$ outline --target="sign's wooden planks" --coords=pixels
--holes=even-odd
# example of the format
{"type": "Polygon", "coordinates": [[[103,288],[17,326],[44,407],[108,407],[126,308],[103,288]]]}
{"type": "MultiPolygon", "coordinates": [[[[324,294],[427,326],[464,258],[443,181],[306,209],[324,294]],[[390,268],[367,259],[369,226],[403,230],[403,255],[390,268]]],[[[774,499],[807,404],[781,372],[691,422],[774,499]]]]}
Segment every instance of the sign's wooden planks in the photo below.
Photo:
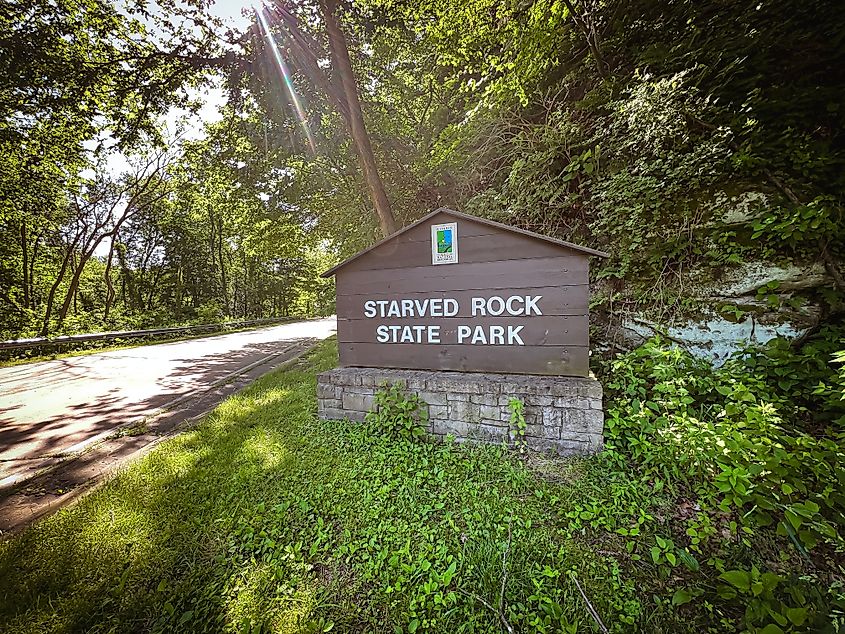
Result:
{"type": "Polygon", "coordinates": [[[607,257],[605,253],[442,208],[323,274],[336,276],[340,365],[351,366],[582,376],[588,375],[588,269],[590,256],[607,257]]]}
{"type": "Polygon", "coordinates": [[[340,365],[347,366],[378,367],[404,369],[420,369],[501,373],[561,375],[566,376],[585,376],[589,374],[587,347],[548,346],[523,348],[517,351],[500,347],[477,346],[473,347],[452,345],[430,346],[412,346],[408,344],[387,345],[368,343],[350,343],[340,347],[340,365]]]}

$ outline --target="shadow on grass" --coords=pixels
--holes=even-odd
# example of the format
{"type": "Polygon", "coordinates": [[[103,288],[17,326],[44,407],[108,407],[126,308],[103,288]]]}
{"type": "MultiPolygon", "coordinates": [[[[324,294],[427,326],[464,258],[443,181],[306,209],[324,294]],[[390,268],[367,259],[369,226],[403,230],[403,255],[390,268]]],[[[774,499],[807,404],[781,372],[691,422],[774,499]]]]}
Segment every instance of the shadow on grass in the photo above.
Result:
{"type": "MultiPolygon", "coordinates": [[[[285,450],[284,412],[309,410],[304,395],[277,386],[258,397],[254,396],[277,381],[272,377],[221,406],[197,429],[168,442],[76,505],[40,523],[0,547],[0,628],[4,631],[81,631],[108,629],[105,624],[119,624],[119,629],[193,629],[193,625],[204,624],[213,630],[232,620],[224,600],[235,573],[243,579],[243,573],[232,569],[231,536],[241,510],[251,504],[250,488],[255,486],[255,479],[270,476],[291,461],[291,453],[285,450]],[[262,448],[272,438],[269,453],[262,448]]],[[[282,377],[282,383],[295,383],[297,378],[282,377]]]]}
{"type": "Polygon", "coordinates": [[[266,631],[387,631],[425,620],[432,632],[489,632],[500,630],[499,609],[521,630],[534,618],[548,623],[547,631],[559,631],[568,623],[589,623],[589,617],[566,573],[576,570],[597,608],[604,614],[636,598],[636,584],[570,536],[566,514],[581,494],[601,495],[572,476],[563,485],[540,480],[500,447],[475,448],[439,443],[408,443],[364,432],[354,423],[315,420],[315,372],[335,365],[332,347],[323,344],[309,362],[259,380],[254,386],[224,402],[195,429],[167,442],[92,495],[0,547],[0,630],[27,632],[62,631],[212,631],[262,628],[266,631]]]}

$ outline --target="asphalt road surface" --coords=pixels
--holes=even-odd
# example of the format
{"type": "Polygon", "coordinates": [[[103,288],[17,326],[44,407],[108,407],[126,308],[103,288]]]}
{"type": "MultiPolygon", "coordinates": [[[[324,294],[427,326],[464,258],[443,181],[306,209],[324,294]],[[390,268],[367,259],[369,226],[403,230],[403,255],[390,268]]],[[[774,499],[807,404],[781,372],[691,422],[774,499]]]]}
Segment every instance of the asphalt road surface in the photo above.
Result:
{"type": "Polygon", "coordinates": [[[8,486],[110,434],[118,427],[156,413],[181,398],[201,393],[235,373],[255,364],[269,363],[303,342],[328,338],[336,331],[336,319],[330,318],[297,322],[262,329],[185,341],[137,347],[0,369],[0,488],[8,486]]]}

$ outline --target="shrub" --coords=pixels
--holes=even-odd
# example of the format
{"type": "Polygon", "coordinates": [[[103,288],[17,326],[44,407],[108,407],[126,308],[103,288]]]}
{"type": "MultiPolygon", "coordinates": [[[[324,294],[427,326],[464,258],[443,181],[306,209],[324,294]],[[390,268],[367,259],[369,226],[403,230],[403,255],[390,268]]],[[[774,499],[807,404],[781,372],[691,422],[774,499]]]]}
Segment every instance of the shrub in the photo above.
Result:
{"type": "MultiPolygon", "coordinates": [[[[708,556],[707,565],[689,579],[692,588],[679,588],[672,605],[682,605],[706,593],[702,586],[709,585],[708,602],[718,598],[722,604],[746,611],[739,621],[751,632],[803,631],[835,622],[836,605],[844,599],[835,582],[845,544],[841,531],[845,523],[845,436],[843,429],[842,371],[832,364],[842,359],[841,330],[828,327],[797,351],[780,339],[763,348],[744,350],[719,369],[658,338],[611,362],[605,382],[608,397],[605,436],[607,450],[604,457],[632,474],[632,480],[670,489],[678,502],[689,499],[696,511],[675,529],[678,546],[670,539],[659,537],[651,552],[654,565],[673,568],[684,553],[708,556]]],[[[708,603],[727,623],[733,620],[708,603]]]]}
{"type": "MultiPolygon", "coordinates": [[[[845,497],[838,492],[845,479],[845,433],[831,430],[820,436],[813,436],[786,422],[795,419],[796,406],[793,394],[770,384],[777,373],[755,372],[755,368],[778,369],[786,366],[781,359],[762,356],[738,357],[721,369],[712,369],[706,362],[656,339],[612,363],[612,379],[606,384],[612,395],[607,418],[608,449],[633,459],[642,474],[685,485],[701,500],[724,512],[736,511],[741,523],[747,527],[777,525],[778,534],[789,537],[801,549],[813,548],[820,540],[840,549],[845,546],[837,528],[845,523],[845,497]]],[[[807,383],[798,376],[795,383],[807,383]]],[[[787,387],[794,389],[792,380],[787,387]]]]}
{"type": "Polygon", "coordinates": [[[375,395],[374,409],[366,415],[365,422],[369,425],[373,432],[399,439],[414,440],[424,435],[428,417],[427,404],[415,394],[406,394],[400,384],[389,385],[385,384],[375,395]]]}

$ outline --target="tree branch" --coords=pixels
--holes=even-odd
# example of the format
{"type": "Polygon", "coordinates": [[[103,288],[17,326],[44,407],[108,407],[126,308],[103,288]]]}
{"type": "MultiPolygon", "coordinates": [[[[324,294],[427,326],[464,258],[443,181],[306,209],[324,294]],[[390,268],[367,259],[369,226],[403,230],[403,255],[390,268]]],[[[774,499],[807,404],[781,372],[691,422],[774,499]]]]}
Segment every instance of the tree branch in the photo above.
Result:
{"type": "Polygon", "coordinates": [[[574,582],[586,605],[588,611],[599,627],[604,634],[609,634],[609,631],[602,621],[598,613],[588,598],[574,573],[570,576],[574,582]]]}

